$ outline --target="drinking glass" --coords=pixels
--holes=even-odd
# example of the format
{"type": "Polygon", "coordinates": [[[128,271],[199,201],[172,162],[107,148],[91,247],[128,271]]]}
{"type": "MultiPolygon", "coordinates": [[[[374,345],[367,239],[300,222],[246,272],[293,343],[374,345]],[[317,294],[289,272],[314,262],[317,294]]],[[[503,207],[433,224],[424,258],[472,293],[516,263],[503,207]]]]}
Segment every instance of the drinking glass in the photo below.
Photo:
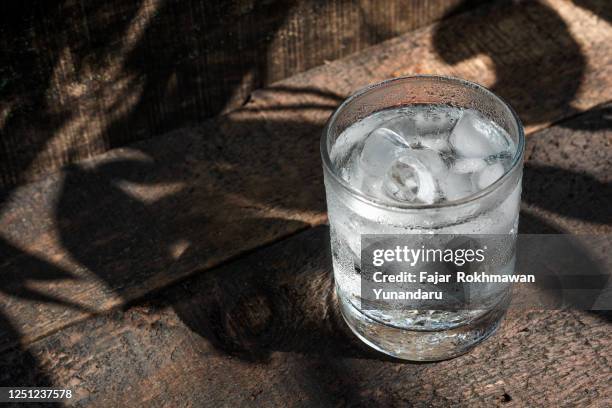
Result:
{"type": "Polygon", "coordinates": [[[483,310],[456,311],[442,310],[374,310],[362,307],[361,288],[361,237],[365,234],[412,234],[419,235],[470,234],[506,236],[510,239],[511,256],[510,269],[514,267],[514,243],[517,234],[524,150],[524,132],[519,119],[511,107],[500,98],[482,86],[462,79],[438,76],[413,76],[388,80],[362,89],[343,102],[330,118],[323,132],[321,147],[330,230],[335,289],[341,312],[351,330],[362,340],[373,348],[398,358],[417,361],[435,361],[460,355],[493,333],[505,314],[509,297],[507,291],[499,295],[499,302],[483,310]],[[407,202],[391,202],[377,199],[358,190],[343,178],[340,170],[330,157],[335,141],[348,127],[377,112],[411,105],[440,105],[475,110],[505,130],[513,142],[512,163],[500,179],[482,190],[459,200],[426,204],[407,202]]]}

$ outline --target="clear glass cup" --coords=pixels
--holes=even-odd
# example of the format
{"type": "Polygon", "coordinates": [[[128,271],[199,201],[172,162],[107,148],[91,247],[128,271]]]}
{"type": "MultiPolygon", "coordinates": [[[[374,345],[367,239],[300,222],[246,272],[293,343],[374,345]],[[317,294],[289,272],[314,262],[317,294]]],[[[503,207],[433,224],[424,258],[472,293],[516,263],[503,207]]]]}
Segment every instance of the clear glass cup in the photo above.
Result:
{"type": "Polygon", "coordinates": [[[336,293],[342,314],[351,330],[368,345],[394,357],[416,361],[432,361],[450,358],[464,353],[493,333],[504,316],[509,296],[501,296],[498,304],[484,310],[473,310],[463,314],[425,310],[394,311],[396,317],[387,318],[374,310],[363,310],[360,306],[361,264],[360,237],[365,234],[490,234],[510,236],[514,242],[517,233],[524,151],[524,132],[519,119],[510,106],[490,91],[480,85],[460,79],[437,76],[413,76],[389,80],[362,89],[346,100],[331,116],[323,132],[321,146],[331,239],[333,265],[336,293]],[[423,105],[444,105],[474,109],[504,129],[513,140],[515,148],[510,167],[501,178],[489,186],[469,196],[456,201],[428,204],[400,203],[394,204],[376,199],[356,189],[340,176],[340,170],[334,167],[330,154],[336,140],[348,127],[378,111],[415,104],[423,105]]]}

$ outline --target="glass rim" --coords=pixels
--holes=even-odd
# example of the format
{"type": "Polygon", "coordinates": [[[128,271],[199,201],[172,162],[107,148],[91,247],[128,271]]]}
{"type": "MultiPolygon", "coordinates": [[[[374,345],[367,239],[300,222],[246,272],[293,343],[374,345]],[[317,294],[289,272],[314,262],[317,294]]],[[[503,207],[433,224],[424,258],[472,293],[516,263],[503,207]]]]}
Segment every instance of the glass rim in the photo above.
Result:
{"type": "Polygon", "coordinates": [[[386,209],[401,210],[431,209],[455,207],[470,203],[488,195],[499,188],[508,178],[518,165],[522,163],[525,149],[525,136],[522,123],[516,112],[504,99],[480,84],[467,80],[450,76],[420,74],[398,77],[385,80],[361,88],[345,99],[330,116],[323,130],[320,142],[320,148],[324,168],[342,188],[346,190],[353,196],[368,204],[386,209]],[[334,170],[327,146],[327,141],[331,124],[335,122],[339,114],[352,102],[357,98],[371,91],[388,85],[396,81],[427,79],[455,83],[467,87],[473,87],[490,96],[508,109],[518,129],[518,138],[517,149],[513,156],[511,164],[501,177],[493,183],[485,188],[458,200],[430,204],[424,203],[394,203],[376,198],[366,194],[351,185],[334,170]]]}

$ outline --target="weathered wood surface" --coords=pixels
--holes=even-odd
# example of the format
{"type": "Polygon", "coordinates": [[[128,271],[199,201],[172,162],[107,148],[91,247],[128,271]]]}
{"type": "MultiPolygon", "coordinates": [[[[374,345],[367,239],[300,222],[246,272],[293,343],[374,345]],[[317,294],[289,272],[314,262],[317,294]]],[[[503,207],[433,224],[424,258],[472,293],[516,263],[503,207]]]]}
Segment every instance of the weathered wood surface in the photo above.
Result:
{"type": "MultiPolygon", "coordinates": [[[[552,2],[558,13],[568,18],[566,25],[559,25],[559,18],[538,2],[487,17],[458,16],[441,25],[435,25],[376,47],[365,53],[318,68],[254,94],[251,102],[239,110],[207,122],[199,127],[180,130],[150,141],[114,151],[3,195],[0,217],[1,277],[0,301],[7,328],[0,334],[0,349],[18,341],[28,343],[87,316],[106,311],[262,245],[326,221],[318,142],[321,126],[341,98],[356,87],[386,77],[401,69],[403,73],[418,71],[443,72],[487,82],[499,73],[529,65],[534,78],[546,78],[543,88],[520,77],[495,87],[523,116],[530,131],[606,100],[612,76],[610,45],[612,28],[603,20],[568,2],[552,2]],[[470,26],[513,28],[532,32],[529,38],[517,35],[510,51],[492,41],[488,53],[494,65],[482,63],[489,57],[453,67],[443,62],[433,48],[439,32],[460,31],[470,26]],[[579,43],[588,68],[577,75],[575,55],[567,52],[567,38],[555,30],[570,28],[573,41],[579,43]]],[[[552,200],[550,191],[534,191],[544,210],[556,212],[562,197],[575,206],[562,207],[569,217],[566,228],[581,227],[570,220],[576,215],[594,228],[609,223],[608,202],[595,190],[603,188],[609,198],[609,155],[609,105],[582,118],[553,128],[560,140],[589,140],[589,144],[595,173],[576,176],[576,188],[591,188],[576,196],[564,179],[574,174],[568,163],[581,164],[582,156],[545,163],[547,167],[530,170],[538,186],[538,171],[559,183],[559,196],[552,200]],[[602,129],[591,133],[593,125],[602,129]]],[[[558,149],[566,149],[565,145],[552,143],[558,149]]]]}
{"type": "MultiPolygon", "coordinates": [[[[346,328],[338,314],[331,288],[328,229],[320,226],[227,265],[206,272],[125,310],[79,323],[29,345],[8,349],[0,357],[0,384],[70,386],[77,391],[77,405],[110,406],[150,405],[155,406],[288,406],[357,405],[391,406],[411,404],[419,406],[609,406],[612,363],[612,343],[610,315],[578,312],[511,312],[498,334],[467,355],[451,361],[420,365],[398,363],[366,349],[346,328]]],[[[611,161],[612,125],[609,120],[612,106],[608,105],[535,134],[528,141],[521,232],[610,233],[611,161]]]]}
{"type": "MultiPolygon", "coordinates": [[[[14,207],[6,214],[20,214],[21,230],[14,230],[14,239],[29,237],[33,245],[24,249],[5,240],[3,250],[7,255],[2,266],[2,311],[7,321],[1,327],[1,348],[5,349],[18,342],[24,345],[95,313],[101,312],[131,301],[214,263],[205,257],[220,253],[238,253],[246,247],[325,221],[322,214],[308,224],[262,216],[249,222],[239,218],[240,211],[232,209],[220,195],[217,210],[230,220],[225,230],[209,230],[200,226],[205,218],[197,213],[198,193],[167,187],[173,193],[156,201],[153,193],[160,194],[157,188],[146,188],[146,181],[125,191],[120,185],[122,179],[134,182],[136,176],[158,177],[167,173],[154,173],[144,162],[128,163],[109,161],[107,172],[82,169],[65,175],[64,190],[52,199],[40,191],[27,190],[23,195],[17,195],[6,205],[14,207]],[[52,212],[39,225],[28,219],[43,211],[52,212]],[[19,208],[29,208],[26,213],[19,213],[19,208]],[[136,201],[136,192],[142,199],[136,201]]],[[[612,221],[610,206],[612,195],[610,167],[612,163],[612,124],[610,120],[611,105],[605,105],[571,120],[538,132],[528,139],[524,181],[522,231],[531,233],[568,232],[587,234],[611,233],[612,221]]],[[[322,192],[296,197],[303,206],[313,199],[322,207],[322,192]]],[[[300,189],[317,180],[314,175],[300,189]]],[[[288,194],[300,195],[301,191],[286,190],[288,194]]],[[[188,161],[176,170],[181,175],[188,161]]],[[[287,252],[287,259],[295,254],[287,252]]]]}
{"type": "Polygon", "coordinates": [[[0,4],[0,186],[14,185],[49,172],[61,165],[140,140],[210,117],[224,109],[240,106],[252,90],[430,23],[456,11],[469,9],[484,0],[369,0],[351,1],[279,0],[257,1],[145,0],[79,1],[64,0],[51,2],[29,1],[0,4]]]}
{"type": "MultiPolygon", "coordinates": [[[[610,315],[565,311],[511,311],[497,334],[466,355],[452,360],[433,364],[412,364],[396,361],[370,350],[349,332],[338,311],[330,274],[331,260],[328,253],[328,227],[320,226],[222,267],[207,272],[129,309],[86,321],[65,329],[27,347],[27,351],[14,349],[0,355],[0,384],[70,386],[76,394],[74,405],[79,406],[366,406],[459,406],[466,407],[583,406],[606,407],[611,403],[612,343],[610,315]]],[[[533,227],[544,221],[524,217],[522,222],[533,227]]]]}

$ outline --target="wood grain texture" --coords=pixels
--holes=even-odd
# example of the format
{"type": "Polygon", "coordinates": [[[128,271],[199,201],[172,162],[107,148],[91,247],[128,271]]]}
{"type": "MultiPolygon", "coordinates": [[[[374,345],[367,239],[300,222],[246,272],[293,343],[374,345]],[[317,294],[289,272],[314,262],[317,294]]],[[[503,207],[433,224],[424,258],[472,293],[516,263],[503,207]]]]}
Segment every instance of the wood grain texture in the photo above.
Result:
{"type": "MultiPolygon", "coordinates": [[[[607,83],[612,73],[612,56],[607,45],[612,35],[612,26],[608,20],[592,10],[564,0],[523,2],[519,8],[509,5],[505,7],[481,8],[395,38],[356,55],[293,77],[286,83],[294,87],[308,87],[314,84],[320,89],[342,95],[347,95],[364,86],[393,77],[417,74],[449,75],[467,79],[485,85],[509,102],[517,111],[528,132],[543,128],[556,121],[610,100],[607,83]]],[[[269,102],[259,101],[266,110],[282,110],[283,105],[296,106],[313,104],[311,94],[294,92],[284,98],[280,106],[273,87],[253,93],[252,100],[256,101],[264,93],[269,102]]],[[[286,84],[281,80],[278,86],[286,84]]],[[[606,2],[593,2],[600,5],[606,2]]]]}
{"type": "MultiPolygon", "coordinates": [[[[75,406],[378,406],[459,406],[463,407],[584,406],[606,407],[611,403],[609,391],[612,368],[612,340],[609,316],[571,311],[511,311],[498,333],[468,354],[452,360],[433,364],[412,364],[396,361],[370,350],[349,332],[338,311],[330,273],[328,227],[317,227],[226,266],[212,270],[160,294],[153,300],[72,326],[27,347],[27,352],[14,349],[0,354],[0,384],[40,384],[46,379],[56,387],[71,387],[75,393],[75,406]],[[37,365],[24,373],[23,360],[35,360],[37,365]]],[[[532,221],[526,217],[522,222],[529,225],[532,221]]]]}
{"type": "MultiPolygon", "coordinates": [[[[13,328],[0,331],[0,348],[6,348],[18,342],[26,344],[93,314],[101,313],[139,298],[198,271],[212,267],[247,250],[325,221],[321,175],[311,167],[314,153],[293,142],[288,150],[299,147],[300,156],[287,156],[288,162],[273,163],[270,173],[259,173],[260,166],[251,167],[249,181],[232,173],[235,165],[219,162],[212,164],[194,159],[203,153],[202,137],[187,148],[169,144],[149,147],[150,151],[121,151],[119,155],[74,169],[53,180],[33,184],[17,191],[5,205],[1,224],[11,227],[3,229],[1,273],[4,281],[0,295],[2,311],[13,328]],[[161,151],[172,158],[169,167],[159,166],[159,158],[153,154],[161,151]],[[209,185],[209,173],[218,172],[218,184],[209,185]],[[251,182],[259,188],[254,193],[240,184],[251,182]],[[271,179],[270,174],[287,176],[271,179]]],[[[612,125],[609,118],[612,106],[605,105],[575,119],[541,131],[529,138],[524,176],[523,219],[531,220],[523,227],[525,232],[537,233],[551,230],[587,234],[609,233],[612,225],[609,203],[612,197],[610,167],[611,163],[612,125]]],[[[255,158],[248,151],[237,160],[255,158]]]]}
{"type": "Polygon", "coordinates": [[[212,116],[222,111],[240,106],[252,90],[435,21],[462,3],[461,10],[468,9],[484,1],[438,0],[424,2],[419,0],[350,1],[280,0],[167,1],[163,0],[62,1],[44,2],[26,0],[15,4],[0,4],[0,185],[5,187],[36,178],[61,166],[128,143],[145,139],[212,116]]]}
{"type": "MultiPolygon", "coordinates": [[[[561,1],[534,3],[478,17],[460,15],[438,25],[425,28],[346,59],[334,62],[255,93],[251,101],[240,109],[208,121],[200,126],[174,131],[162,137],[111,152],[0,196],[3,206],[0,214],[1,306],[7,322],[0,338],[0,348],[19,342],[29,343],[80,319],[115,308],[199,271],[216,266],[238,255],[310,227],[326,221],[318,142],[322,124],[343,97],[357,87],[393,74],[402,66],[402,72],[416,71],[421,68],[437,72],[454,73],[474,80],[492,78],[501,70],[505,73],[529,63],[537,75],[552,77],[539,88],[529,81],[503,81],[504,86],[495,88],[524,116],[529,132],[604,101],[612,78],[609,47],[612,30],[605,20],[580,7],[561,1]],[[495,66],[477,62],[452,66],[440,59],[435,50],[438,32],[459,32],[471,24],[484,28],[490,19],[500,20],[500,27],[519,30],[511,51],[487,41],[495,66]],[[565,30],[570,29],[572,41],[580,45],[581,57],[567,53],[565,30]],[[588,61],[578,81],[576,64],[588,61]],[[569,18],[567,24],[559,25],[559,14],[569,18]],[[529,30],[531,37],[521,36],[522,30],[529,30]],[[538,31],[536,27],[547,27],[552,32],[538,31]],[[542,58],[521,57],[535,54],[542,58]]],[[[609,164],[609,105],[552,129],[555,140],[539,150],[573,149],[574,140],[583,140],[584,153],[592,157],[585,175],[575,174],[566,155],[548,156],[538,153],[544,162],[525,177],[537,186],[549,179],[567,187],[566,177],[574,178],[576,188],[591,188],[574,196],[573,188],[561,189],[554,200],[547,200],[551,186],[534,188],[534,195],[544,204],[533,208],[554,217],[560,210],[563,227],[570,231],[588,224],[593,228],[608,228],[609,164]],[[558,207],[584,199],[577,206],[558,207]],[[608,197],[596,192],[603,188],[608,197]]]]}

